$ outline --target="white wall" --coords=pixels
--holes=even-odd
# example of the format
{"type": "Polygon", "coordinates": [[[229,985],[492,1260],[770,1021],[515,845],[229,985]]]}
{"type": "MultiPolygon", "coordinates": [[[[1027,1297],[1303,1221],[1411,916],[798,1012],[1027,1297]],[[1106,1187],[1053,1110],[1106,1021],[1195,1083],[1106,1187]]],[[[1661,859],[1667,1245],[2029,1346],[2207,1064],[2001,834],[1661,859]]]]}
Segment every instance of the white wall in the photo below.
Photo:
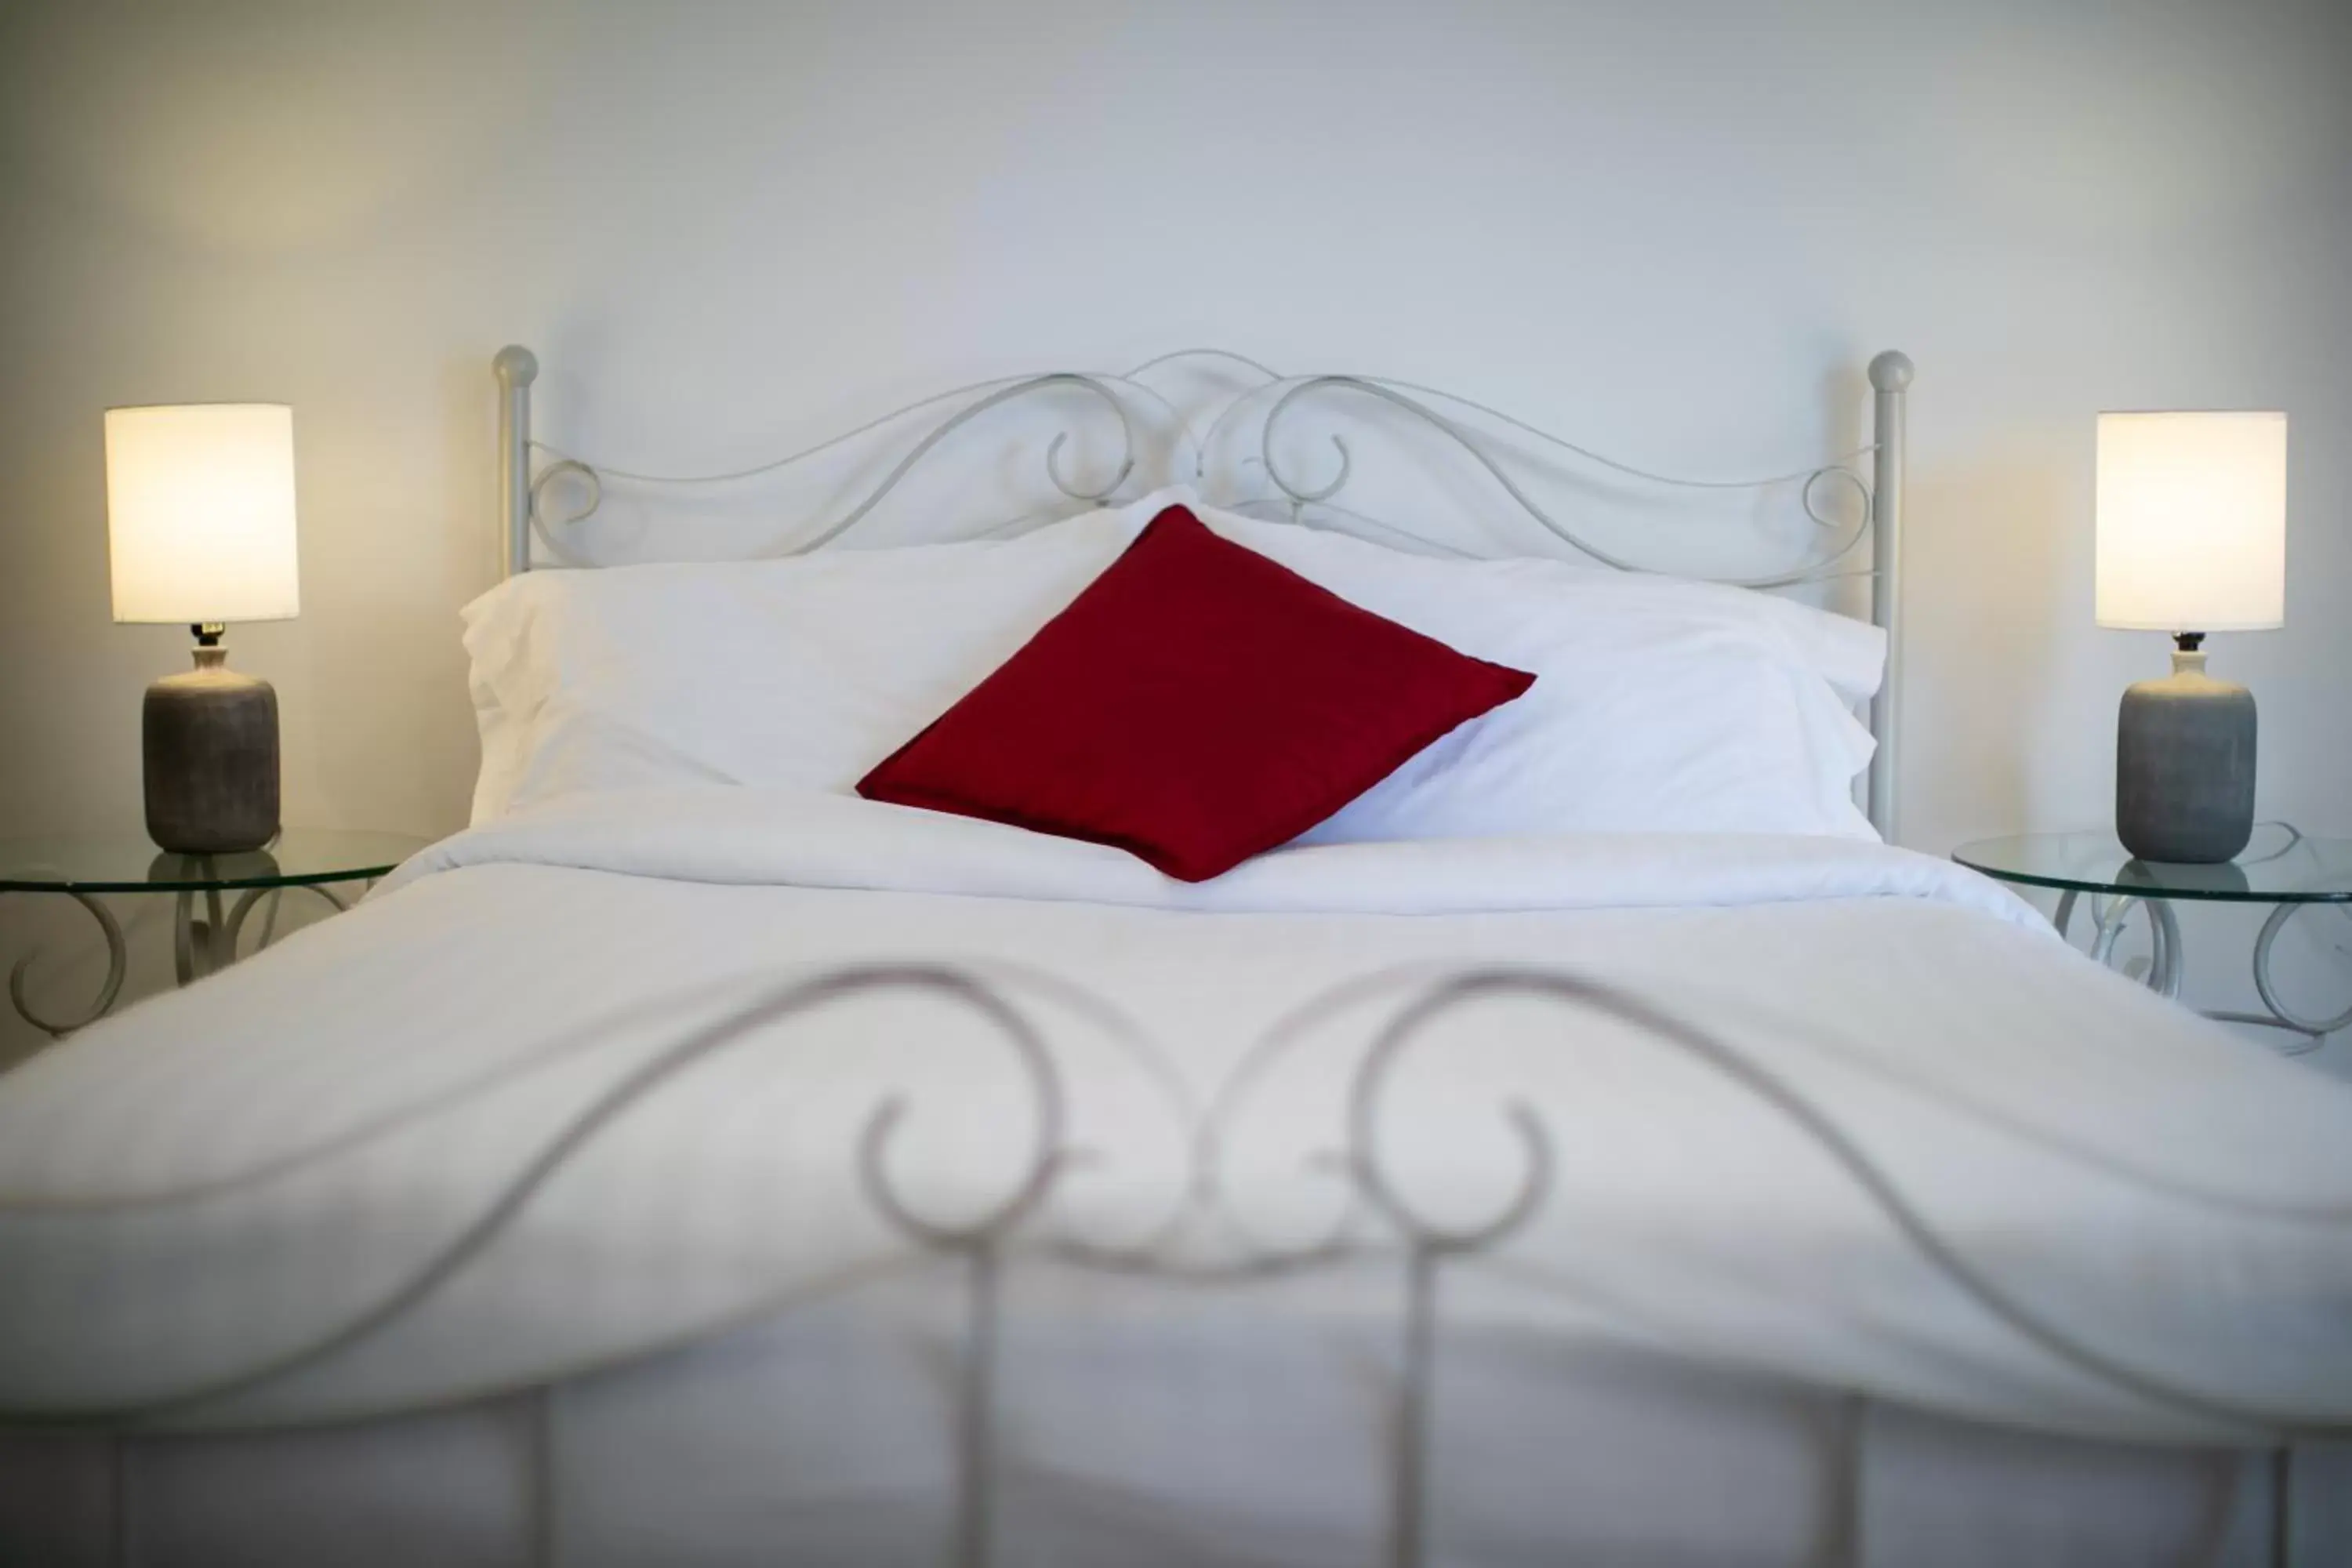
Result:
{"type": "MultiPolygon", "coordinates": [[[[236,662],[275,681],[283,700],[288,820],[444,832],[461,824],[475,755],[452,612],[495,577],[489,352],[519,339],[547,359],[550,391],[666,464],[719,464],[962,378],[1215,342],[1297,367],[1370,367],[1470,390],[1640,462],[1740,471],[1812,453],[1854,409],[1867,354],[1895,345],[1916,357],[1906,839],[1934,851],[1982,832],[2099,823],[2108,812],[2116,694],[2165,662],[2162,638],[2095,631],[2090,620],[2090,416],[2101,406],[2281,405],[2294,416],[2288,629],[2217,642],[2215,668],[2252,684],[2263,704],[2263,813],[2352,835],[2352,9],[2335,4],[1494,5],[689,7],[646,3],[591,8],[16,5],[0,13],[0,831],[138,829],[138,693],[184,658],[183,633],[109,624],[99,411],[109,403],[259,397],[298,409],[304,616],[235,632],[236,662]]],[[[0,902],[0,958],[55,939],[38,985],[66,1005],[96,977],[90,945],[62,913],[0,902]]],[[[2192,996],[2237,1000],[2252,920],[2231,911],[2190,921],[2192,996]]],[[[2352,987],[2352,961],[2296,931],[2310,1005],[2352,987]]]]}

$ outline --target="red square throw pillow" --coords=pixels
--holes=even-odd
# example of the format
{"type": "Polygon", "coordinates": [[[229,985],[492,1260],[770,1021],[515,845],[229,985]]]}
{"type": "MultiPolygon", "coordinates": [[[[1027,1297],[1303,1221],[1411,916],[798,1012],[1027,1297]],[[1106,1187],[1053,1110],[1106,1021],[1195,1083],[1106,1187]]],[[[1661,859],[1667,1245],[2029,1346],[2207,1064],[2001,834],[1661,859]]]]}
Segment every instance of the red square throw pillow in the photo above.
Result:
{"type": "Polygon", "coordinates": [[[1357,606],[1262,556],[1213,534],[1186,508],[1167,508],[1081,595],[965,698],[874,769],[856,786],[869,799],[974,816],[1127,849],[1174,879],[1203,881],[1316,826],[1446,732],[1528,690],[1534,676],[1477,659],[1357,606]]]}

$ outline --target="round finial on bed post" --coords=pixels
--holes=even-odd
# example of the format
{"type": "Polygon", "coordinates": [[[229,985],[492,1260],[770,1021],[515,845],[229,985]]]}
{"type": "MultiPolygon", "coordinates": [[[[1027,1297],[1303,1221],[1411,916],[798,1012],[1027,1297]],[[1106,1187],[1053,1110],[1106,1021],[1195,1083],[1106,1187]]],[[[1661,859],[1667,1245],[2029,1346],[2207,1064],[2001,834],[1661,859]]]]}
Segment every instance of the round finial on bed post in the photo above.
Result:
{"type": "Polygon", "coordinates": [[[1868,364],[1868,377],[1874,389],[1883,392],[1898,392],[1906,390],[1913,380],[1915,370],[1913,363],[1906,354],[1895,350],[1878,353],[1868,364]]]}
{"type": "Polygon", "coordinates": [[[494,373],[501,384],[508,386],[529,385],[535,380],[539,368],[535,356],[527,349],[520,345],[509,344],[499,351],[493,361],[494,373]]]}

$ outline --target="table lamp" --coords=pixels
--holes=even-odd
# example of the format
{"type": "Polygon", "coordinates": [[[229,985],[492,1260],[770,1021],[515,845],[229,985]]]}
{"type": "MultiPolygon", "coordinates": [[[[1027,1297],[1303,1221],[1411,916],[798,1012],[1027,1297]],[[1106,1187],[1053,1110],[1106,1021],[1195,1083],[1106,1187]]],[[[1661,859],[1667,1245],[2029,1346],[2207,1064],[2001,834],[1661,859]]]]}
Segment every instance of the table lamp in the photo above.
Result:
{"type": "Polygon", "coordinates": [[[188,624],[195,639],[194,669],[158,679],[146,691],[142,712],[145,814],[149,835],[163,849],[184,853],[228,853],[258,848],[275,837],[279,826],[279,744],[276,694],[268,683],[228,669],[221,639],[226,622],[292,618],[299,612],[291,410],[281,405],[220,404],[112,408],[104,414],[112,615],[117,623],[188,624]]]}
{"type": "Polygon", "coordinates": [[[2117,731],[2116,831],[2126,848],[2143,860],[2201,864],[2229,860],[2246,847],[2253,823],[2257,710],[2245,688],[2208,676],[2202,641],[2211,632],[2277,628],[2284,624],[2286,416],[2276,412],[2101,413],[2097,419],[2095,618],[2101,627],[2168,631],[2177,640],[2170,677],[2132,684],[2122,699],[2117,731]]]}

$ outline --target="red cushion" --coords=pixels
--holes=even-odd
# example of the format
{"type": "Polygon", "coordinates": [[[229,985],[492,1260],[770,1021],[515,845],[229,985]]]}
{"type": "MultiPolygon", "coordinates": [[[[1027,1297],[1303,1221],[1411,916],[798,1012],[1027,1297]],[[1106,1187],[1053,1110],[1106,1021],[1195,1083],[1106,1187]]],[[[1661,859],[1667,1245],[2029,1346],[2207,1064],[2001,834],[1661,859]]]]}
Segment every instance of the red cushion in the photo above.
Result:
{"type": "Polygon", "coordinates": [[[1219,537],[1181,505],[1164,510],[1092,584],[982,684],[861,780],[858,793],[871,799],[970,816],[1127,849],[1173,878],[1202,881],[1318,824],[1447,731],[1523,693],[1536,678],[1470,657],[1354,605],[1264,557],[1219,537]]]}

